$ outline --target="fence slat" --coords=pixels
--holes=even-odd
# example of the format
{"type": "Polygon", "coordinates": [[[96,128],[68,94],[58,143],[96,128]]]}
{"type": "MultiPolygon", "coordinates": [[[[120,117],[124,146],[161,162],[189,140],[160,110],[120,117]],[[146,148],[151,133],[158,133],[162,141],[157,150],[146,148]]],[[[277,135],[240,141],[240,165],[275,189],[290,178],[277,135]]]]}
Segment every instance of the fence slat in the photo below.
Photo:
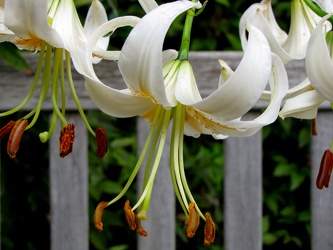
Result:
{"type": "Polygon", "coordinates": [[[262,249],[262,141],[261,132],[259,132],[250,137],[241,137],[227,138],[224,143],[224,154],[225,158],[224,171],[224,231],[225,236],[224,243],[226,250],[245,249],[257,250],[262,249]]]}
{"type": "Polygon", "coordinates": [[[50,164],[51,220],[51,250],[89,250],[89,237],[88,198],[88,156],[87,152],[88,148],[88,139],[86,127],[84,125],[79,114],[75,113],[73,114],[66,114],[69,123],[74,123],[76,136],[73,148],[73,152],[64,158],[60,158],[59,155],[59,127],[50,141],[50,164]]]}
{"type": "MultiPolygon", "coordinates": [[[[148,234],[148,237],[143,237],[139,236],[138,241],[138,250],[174,250],[176,245],[175,224],[175,197],[171,180],[169,164],[170,140],[170,136],[168,136],[165,145],[159,168],[156,175],[150,204],[148,212],[148,219],[141,222],[148,234]]],[[[139,146],[138,149],[140,154],[148,133],[149,127],[146,121],[142,119],[138,119],[138,142],[139,146]]],[[[144,168],[141,168],[139,172],[139,178],[138,193],[139,197],[142,189],[142,184],[144,173],[144,168]]]]}
{"type": "Polygon", "coordinates": [[[317,118],[317,136],[312,137],[311,152],[312,179],[311,184],[311,216],[312,238],[312,250],[333,250],[333,239],[332,235],[333,231],[333,218],[332,214],[333,210],[333,198],[332,179],[331,181],[331,185],[328,189],[324,188],[322,190],[318,190],[315,184],[318,171],[320,164],[321,158],[325,150],[330,148],[332,142],[333,134],[332,126],[333,122],[333,115],[332,111],[319,111],[317,118]]]}

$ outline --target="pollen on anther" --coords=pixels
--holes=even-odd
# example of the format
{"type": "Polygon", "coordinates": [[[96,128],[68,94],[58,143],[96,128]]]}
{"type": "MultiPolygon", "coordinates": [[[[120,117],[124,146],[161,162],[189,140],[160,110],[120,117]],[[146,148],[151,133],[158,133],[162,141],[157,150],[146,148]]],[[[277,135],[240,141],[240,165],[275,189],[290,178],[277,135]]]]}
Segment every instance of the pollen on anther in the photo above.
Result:
{"type": "Polygon", "coordinates": [[[7,151],[8,155],[12,158],[15,158],[20,145],[20,142],[23,134],[25,130],[28,125],[28,121],[26,119],[22,118],[21,119],[17,121],[11,130],[8,141],[7,146],[7,151]]]}
{"type": "Polygon", "coordinates": [[[106,153],[108,149],[108,143],[105,129],[100,127],[95,130],[96,138],[97,147],[96,152],[99,158],[103,158],[106,153]]]}
{"type": "Polygon", "coordinates": [[[204,245],[209,245],[214,241],[215,237],[215,224],[212,219],[209,213],[207,213],[205,214],[206,222],[204,228],[204,245]]]}
{"type": "Polygon", "coordinates": [[[95,228],[99,230],[100,231],[104,230],[103,229],[102,217],[104,209],[108,204],[108,202],[100,202],[97,206],[95,210],[94,217],[94,222],[95,228]]]}
{"type": "Polygon", "coordinates": [[[140,236],[147,237],[148,235],[148,234],[145,230],[141,224],[141,221],[138,216],[136,216],[136,220],[137,232],[140,236]]]}
{"type": "Polygon", "coordinates": [[[74,131],[75,125],[73,124],[67,124],[65,128],[60,133],[60,138],[59,136],[60,144],[60,157],[64,158],[66,156],[70,153],[72,152],[75,136],[75,129],[74,131]]]}
{"type": "Polygon", "coordinates": [[[15,121],[12,120],[10,121],[4,126],[0,129],[0,140],[3,139],[6,134],[10,133],[13,128],[15,124],[15,121]]]}
{"type": "Polygon", "coordinates": [[[136,228],[135,218],[134,213],[131,208],[129,200],[128,199],[125,203],[124,208],[125,217],[128,224],[131,230],[135,230],[136,228]]]}
{"type": "Polygon", "coordinates": [[[200,216],[195,206],[195,203],[193,202],[192,201],[189,205],[188,209],[189,213],[188,217],[187,217],[185,222],[187,227],[186,234],[188,238],[192,238],[195,234],[200,222],[200,216]]]}

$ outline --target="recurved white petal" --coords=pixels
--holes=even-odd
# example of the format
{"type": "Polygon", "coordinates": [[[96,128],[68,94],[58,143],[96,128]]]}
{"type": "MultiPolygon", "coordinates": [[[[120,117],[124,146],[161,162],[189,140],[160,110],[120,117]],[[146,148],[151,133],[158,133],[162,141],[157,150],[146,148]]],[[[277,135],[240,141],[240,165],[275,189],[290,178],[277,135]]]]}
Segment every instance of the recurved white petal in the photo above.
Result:
{"type": "Polygon", "coordinates": [[[126,26],[134,26],[140,19],[133,16],[127,16],[113,19],[103,24],[90,36],[85,53],[85,57],[81,61],[80,70],[79,72],[85,77],[85,86],[88,93],[94,102],[103,112],[116,117],[130,117],[140,115],[148,111],[155,105],[150,98],[135,95],[131,91],[126,88],[122,90],[118,90],[108,86],[99,80],[94,70],[92,62],[92,53],[96,43],[100,37],[121,27],[126,26]]]}
{"type": "Polygon", "coordinates": [[[85,75],[85,86],[88,93],[91,98],[100,110],[112,116],[121,118],[137,116],[142,114],[153,108],[155,104],[148,97],[136,96],[130,91],[128,89],[118,90],[110,87],[102,83],[99,79],[89,76],[85,75]]]}
{"type": "MultiPolygon", "coordinates": [[[[106,11],[102,3],[98,0],[93,0],[88,12],[85,22],[84,26],[84,30],[87,36],[91,35],[100,25],[108,21],[108,19],[106,11]]],[[[111,36],[104,36],[99,39],[96,45],[95,50],[98,51],[100,50],[105,51],[107,48],[109,43],[110,37],[111,36]]],[[[96,63],[100,62],[103,59],[96,57],[98,58],[94,58],[93,62],[96,63]]]]}
{"type": "Polygon", "coordinates": [[[325,101],[325,98],[320,95],[316,90],[312,90],[300,94],[292,98],[286,100],[284,105],[282,109],[279,114],[279,116],[283,119],[290,117],[301,119],[313,119],[317,116],[318,106],[325,101]]]}
{"type": "MultiPolygon", "coordinates": [[[[327,101],[333,102],[333,64],[332,59],[330,56],[330,52],[327,45],[326,40],[326,28],[327,23],[324,21],[333,14],[329,14],[322,19],[314,31],[309,41],[306,57],[305,64],[306,72],[309,79],[316,91],[324,97],[327,101]]],[[[332,37],[333,33],[329,31],[328,36],[332,37]]],[[[330,46],[332,46],[332,40],[330,40],[330,46]]]]}
{"type": "Polygon", "coordinates": [[[140,4],[146,13],[147,13],[158,7],[158,5],[155,0],[138,0],[140,4]]]}
{"type": "MultiPolygon", "coordinates": [[[[250,26],[249,39],[247,49],[245,50],[243,58],[235,71],[226,82],[210,95],[199,102],[196,100],[185,99],[179,100],[179,102],[189,104],[195,108],[211,115],[222,121],[235,119],[243,115],[252,108],[254,104],[258,101],[268,83],[272,62],[270,49],[266,39],[260,30],[253,26],[250,26]]],[[[187,98],[192,97],[189,94],[187,98]]]]}
{"type": "MultiPolygon", "coordinates": [[[[81,58],[78,60],[78,66],[80,66],[75,68],[82,74],[87,74],[92,76],[97,77],[95,74],[92,63],[93,54],[95,53],[94,49],[96,45],[100,38],[109,33],[113,33],[119,28],[127,26],[134,27],[140,20],[140,18],[133,16],[125,16],[123,17],[115,18],[102,24],[90,35],[83,54],[83,58],[80,50],[76,55],[77,58],[81,58]]],[[[120,51],[101,51],[97,55],[105,59],[112,60],[118,60],[120,55],[120,51]]]]}
{"type": "Polygon", "coordinates": [[[48,22],[47,9],[47,2],[43,0],[10,0],[5,2],[4,8],[5,12],[5,25],[20,38],[14,42],[19,47],[32,50],[40,49],[41,41],[43,40],[55,47],[60,48],[64,47],[62,40],[58,33],[50,26],[48,22]]]}
{"type": "Polygon", "coordinates": [[[161,5],[153,10],[143,17],[141,21],[135,26],[126,40],[119,58],[119,69],[129,89],[131,89],[136,94],[144,96],[151,96],[157,103],[162,104],[166,108],[170,108],[172,106],[167,97],[165,91],[162,68],[162,48],[166,33],[174,19],[179,15],[189,9],[195,7],[199,8],[202,4],[188,1],[178,1],[161,5]]]}

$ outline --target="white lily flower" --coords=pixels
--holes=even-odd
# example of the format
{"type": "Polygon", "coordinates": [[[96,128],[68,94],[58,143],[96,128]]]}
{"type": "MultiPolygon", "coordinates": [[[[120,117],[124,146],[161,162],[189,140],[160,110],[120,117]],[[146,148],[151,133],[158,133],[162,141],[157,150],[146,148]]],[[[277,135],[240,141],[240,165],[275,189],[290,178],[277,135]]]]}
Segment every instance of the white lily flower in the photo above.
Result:
{"type": "Polygon", "coordinates": [[[332,81],[333,73],[332,48],[333,44],[333,34],[331,30],[331,25],[325,21],[333,14],[328,14],[322,19],[314,31],[309,41],[308,46],[305,63],[306,73],[315,90],[327,100],[330,102],[333,102],[333,85],[332,81]]]}
{"type": "Polygon", "coordinates": [[[0,42],[2,42],[10,40],[14,35],[14,33],[10,30],[8,28],[4,23],[5,16],[4,7],[4,0],[0,0],[0,42]]]}
{"type": "Polygon", "coordinates": [[[243,14],[240,20],[240,29],[239,31],[243,48],[246,48],[247,44],[246,23],[250,23],[260,29],[266,37],[271,47],[272,51],[280,57],[284,63],[294,60],[304,59],[305,56],[306,46],[311,33],[320,19],[302,0],[291,0],[291,21],[290,28],[288,35],[282,30],[280,28],[275,19],[271,4],[271,0],[262,0],[262,2],[250,6],[243,14]]]}
{"type": "MultiPolygon", "coordinates": [[[[171,164],[170,168],[176,194],[186,214],[191,218],[192,207],[195,202],[187,186],[182,159],[183,135],[198,136],[202,134],[209,134],[220,140],[229,136],[249,136],[276,120],[280,108],[281,102],[287,91],[287,75],[282,62],[276,55],[272,54],[268,42],[260,30],[253,26],[249,25],[249,41],[242,60],[235,72],[226,67],[227,74],[222,68],[218,89],[205,98],[201,98],[190,63],[187,59],[175,58],[174,51],[162,51],[163,43],[167,32],[171,24],[178,15],[189,9],[200,8],[202,4],[189,1],[178,1],[161,5],[151,11],[135,26],[126,40],[120,54],[118,65],[126,85],[125,89],[117,90],[101,82],[93,71],[91,59],[91,51],[99,37],[102,36],[110,30],[98,31],[92,35],[86,54],[87,71],[85,75],[87,92],[99,108],[106,113],[118,117],[130,117],[139,115],[151,122],[151,129],[147,141],[151,148],[148,158],[152,157],[151,164],[146,166],[152,172],[144,185],[143,193],[134,207],[126,211],[132,211],[142,205],[138,218],[145,219],[149,203],[151,191],[169,124],[172,120],[171,164]],[[242,120],[243,116],[254,106],[261,96],[269,82],[272,93],[272,97],[267,109],[254,120],[242,120]]],[[[136,174],[142,163],[141,159],[146,156],[148,150],[144,148],[140,159],[123,191],[106,205],[114,203],[124,194],[136,174]]],[[[195,209],[202,218],[208,221],[202,214],[195,204],[195,209]]]]}
{"type": "MultiPolygon", "coordinates": [[[[88,13],[85,29],[82,26],[72,0],[55,0],[51,1],[41,0],[8,0],[0,2],[0,18],[4,18],[4,26],[14,34],[7,36],[8,41],[14,43],[18,48],[36,51],[40,51],[39,56],[39,60],[34,80],[27,96],[18,106],[6,112],[0,113],[0,117],[6,116],[14,113],[21,109],[30,99],[34,92],[40,79],[41,81],[41,90],[37,106],[27,115],[23,119],[27,124],[29,118],[32,117],[31,123],[25,127],[27,129],[31,128],[36,122],[39,116],[42,105],[50,89],[51,93],[53,110],[53,117],[49,131],[45,131],[39,135],[42,142],[46,142],[53,134],[56,122],[59,117],[62,129],[61,135],[74,132],[74,126],[66,122],[65,115],[65,72],[63,64],[65,59],[68,83],[74,100],[82,117],[89,131],[99,140],[96,135],[101,133],[95,133],[90,126],[86,118],[76,94],[71,75],[71,58],[78,72],[83,70],[82,65],[79,59],[84,57],[85,48],[87,43],[87,32],[91,32],[98,26],[107,21],[107,16],[104,7],[100,4],[98,0],[93,0],[88,13]],[[58,99],[59,94],[62,98],[62,111],[59,110],[58,99]],[[62,90],[60,94],[58,92],[58,87],[62,90]]],[[[101,38],[98,44],[95,46],[96,50],[105,50],[108,45],[109,38],[101,38]]],[[[71,152],[71,146],[66,148],[60,146],[60,156],[63,157],[71,152]]],[[[61,136],[61,145],[65,143],[72,145],[73,141],[69,143],[64,141],[66,136],[61,136]]],[[[0,29],[0,34],[6,34],[6,30],[0,29]]],[[[15,157],[15,153],[11,153],[11,157],[15,157]]]]}
{"type": "Polygon", "coordinates": [[[317,3],[320,8],[324,11],[328,13],[333,12],[333,1],[331,0],[313,0],[313,2],[317,3]]]}
{"type": "MultiPolygon", "coordinates": [[[[289,95],[286,99],[285,103],[279,114],[279,116],[283,119],[290,117],[301,119],[315,119],[317,115],[319,105],[325,101],[325,98],[318,93],[310,84],[308,77],[304,82],[309,83],[300,90],[299,86],[293,87],[298,89],[294,95],[289,95]]],[[[295,89],[290,89],[293,90],[295,89]]]]}

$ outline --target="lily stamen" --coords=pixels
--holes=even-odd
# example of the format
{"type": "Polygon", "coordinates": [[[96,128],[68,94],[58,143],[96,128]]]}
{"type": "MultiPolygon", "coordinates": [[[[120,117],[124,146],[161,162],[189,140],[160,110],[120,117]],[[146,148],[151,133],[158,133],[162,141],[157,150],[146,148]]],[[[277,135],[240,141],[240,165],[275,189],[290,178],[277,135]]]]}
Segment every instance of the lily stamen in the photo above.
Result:
{"type": "Polygon", "coordinates": [[[135,230],[137,227],[134,213],[130,205],[130,204],[129,200],[126,200],[124,207],[124,211],[125,217],[130,229],[133,230],[135,230]]]}
{"type": "Polygon", "coordinates": [[[20,145],[20,142],[23,134],[25,130],[28,125],[28,121],[22,118],[21,119],[17,121],[13,127],[9,136],[8,142],[7,145],[7,152],[10,157],[11,158],[15,158],[20,145]]]}
{"type": "Polygon", "coordinates": [[[216,231],[215,224],[212,219],[209,213],[207,213],[205,214],[206,222],[204,228],[204,245],[210,245],[213,241],[214,243],[215,235],[216,231]]]}
{"type": "Polygon", "coordinates": [[[332,172],[333,166],[333,154],[330,150],[326,149],[322,157],[318,174],[316,181],[316,185],[318,189],[322,189],[324,187],[328,188],[329,186],[330,177],[332,172]]]}
{"type": "Polygon", "coordinates": [[[108,204],[108,202],[100,202],[97,206],[95,210],[94,217],[94,224],[97,230],[98,229],[100,231],[104,230],[103,229],[102,217],[104,209],[108,204]]]}
{"type": "Polygon", "coordinates": [[[60,131],[60,135],[59,139],[60,143],[60,157],[63,158],[73,151],[73,147],[75,136],[75,129],[74,131],[75,125],[73,124],[67,124],[63,131],[60,131]]]}

